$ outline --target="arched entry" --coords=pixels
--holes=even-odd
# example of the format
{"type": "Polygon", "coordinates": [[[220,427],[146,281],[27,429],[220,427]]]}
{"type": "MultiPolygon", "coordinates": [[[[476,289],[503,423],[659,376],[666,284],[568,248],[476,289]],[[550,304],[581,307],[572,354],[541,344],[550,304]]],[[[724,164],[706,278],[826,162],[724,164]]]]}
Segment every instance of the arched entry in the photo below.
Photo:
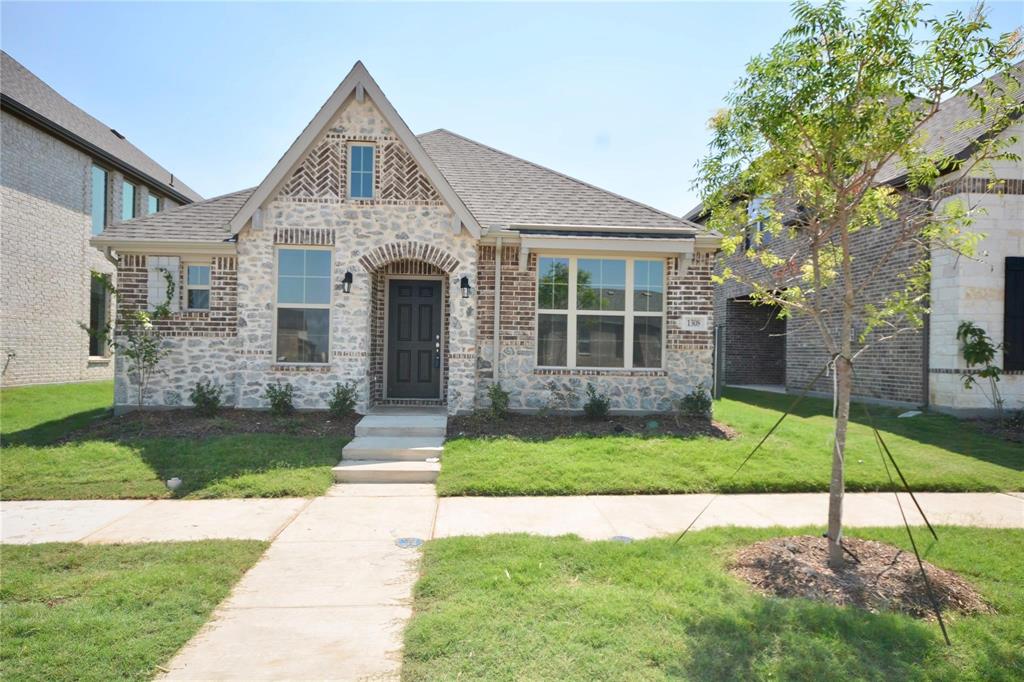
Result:
{"type": "Polygon", "coordinates": [[[448,281],[458,264],[457,260],[445,251],[421,242],[395,242],[376,248],[361,258],[360,262],[369,272],[371,283],[371,329],[369,373],[370,401],[372,405],[442,405],[446,403],[448,372],[447,352],[449,341],[450,302],[448,281]]]}

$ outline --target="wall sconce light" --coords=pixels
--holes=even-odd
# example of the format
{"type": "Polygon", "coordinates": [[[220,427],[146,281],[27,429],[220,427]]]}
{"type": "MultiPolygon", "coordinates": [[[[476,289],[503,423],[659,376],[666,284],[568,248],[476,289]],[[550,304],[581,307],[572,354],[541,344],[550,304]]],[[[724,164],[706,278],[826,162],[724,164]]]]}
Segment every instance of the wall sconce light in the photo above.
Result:
{"type": "Polygon", "coordinates": [[[353,276],[352,272],[348,271],[345,275],[342,281],[342,292],[346,294],[350,293],[352,288],[353,276]]]}
{"type": "Polygon", "coordinates": [[[460,281],[460,285],[462,296],[462,298],[469,298],[471,291],[469,280],[468,276],[463,276],[460,281]]]}

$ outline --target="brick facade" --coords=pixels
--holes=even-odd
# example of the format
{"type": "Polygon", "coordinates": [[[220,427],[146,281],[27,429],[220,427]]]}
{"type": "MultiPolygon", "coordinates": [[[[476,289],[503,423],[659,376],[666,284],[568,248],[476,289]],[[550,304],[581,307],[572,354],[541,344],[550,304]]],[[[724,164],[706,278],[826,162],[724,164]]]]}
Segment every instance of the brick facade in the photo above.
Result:
{"type": "MultiPolygon", "coordinates": [[[[877,333],[867,340],[871,347],[858,356],[854,370],[853,397],[893,401],[917,405],[926,402],[924,377],[926,357],[924,335],[921,330],[909,330],[879,343],[877,333]]],[[[893,248],[894,240],[903,229],[906,216],[913,209],[914,201],[904,201],[900,219],[878,228],[868,228],[851,235],[853,278],[858,284],[862,307],[865,301],[881,301],[892,292],[902,288],[901,274],[928,257],[927,251],[910,240],[896,247],[888,257],[887,265],[871,278],[867,277],[882,257],[893,248]]],[[[789,390],[803,390],[830,358],[818,327],[809,316],[795,312],[786,321],[784,383],[789,390]]],[[[735,351],[746,343],[746,314],[741,314],[740,324],[734,326],[730,314],[742,310],[728,304],[749,295],[750,287],[739,282],[729,281],[718,287],[715,296],[716,326],[724,326],[724,341],[727,353],[735,351]]],[[[742,277],[772,282],[782,289],[796,280],[787,273],[765,273],[759,263],[749,261],[744,254],[736,253],[725,262],[742,277]]],[[[801,240],[779,237],[766,247],[784,258],[795,257],[799,263],[807,252],[801,240]]],[[[837,310],[842,284],[838,281],[823,292],[823,308],[837,310]]],[[[826,375],[816,381],[811,389],[818,392],[832,392],[832,380],[826,375]]],[[[748,383],[744,375],[730,374],[727,354],[725,383],[748,383]]],[[[826,317],[826,324],[834,336],[838,336],[839,316],[826,317]]],[[[863,314],[855,315],[854,334],[858,335],[865,325],[863,314]]]]}
{"type": "MultiPolygon", "coordinates": [[[[186,260],[178,270],[175,296],[180,303],[179,309],[168,318],[154,323],[165,336],[199,337],[234,337],[237,331],[237,259],[233,256],[216,256],[186,260]],[[210,265],[210,310],[184,310],[186,263],[194,265],[210,265]]],[[[148,273],[147,256],[142,254],[120,254],[118,262],[119,294],[117,298],[117,324],[132,312],[146,309],[148,300],[148,273]]]]}
{"type": "Polygon", "coordinates": [[[731,384],[746,385],[786,385],[786,319],[779,317],[776,307],[754,304],[748,299],[728,299],[726,306],[729,323],[728,334],[718,350],[723,356],[726,381],[731,384]]]}
{"type": "Polygon", "coordinates": [[[89,324],[91,272],[113,274],[116,268],[87,242],[91,236],[91,158],[4,110],[0,116],[3,161],[0,165],[0,234],[0,361],[3,365],[3,386],[110,379],[114,371],[109,358],[89,358],[89,334],[80,326],[89,324]]]}

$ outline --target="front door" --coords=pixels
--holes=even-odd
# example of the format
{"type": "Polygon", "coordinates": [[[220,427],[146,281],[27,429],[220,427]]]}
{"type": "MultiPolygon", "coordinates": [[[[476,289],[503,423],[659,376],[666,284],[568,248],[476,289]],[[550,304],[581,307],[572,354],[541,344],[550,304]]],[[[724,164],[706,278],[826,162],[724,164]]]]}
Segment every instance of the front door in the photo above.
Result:
{"type": "Polygon", "coordinates": [[[441,361],[441,282],[426,280],[389,280],[387,375],[387,398],[438,399],[440,391],[441,361]]]}

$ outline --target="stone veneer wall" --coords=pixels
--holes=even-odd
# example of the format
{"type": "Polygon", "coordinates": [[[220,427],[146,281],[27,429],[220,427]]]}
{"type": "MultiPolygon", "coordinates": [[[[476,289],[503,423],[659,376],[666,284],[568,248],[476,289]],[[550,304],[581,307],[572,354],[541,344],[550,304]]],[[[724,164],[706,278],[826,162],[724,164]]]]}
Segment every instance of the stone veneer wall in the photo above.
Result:
{"type": "MultiPolygon", "coordinates": [[[[501,351],[498,381],[511,395],[511,409],[580,409],[588,382],[610,396],[613,410],[655,412],[669,410],[675,401],[701,384],[710,389],[712,380],[712,331],[683,331],[678,324],[682,315],[712,315],[713,289],[710,279],[713,262],[712,253],[697,254],[685,273],[680,271],[675,258],[666,258],[666,334],[663,369],[537,369],[535,310],[537,254],[529,254],[526,271],[520,272],[518,247],[505,246],[502,254],[500,330],[501,351]]],[[[495,246],[482,245],[480,249],[478,279],[480,283],[479,300],[479,404],[486,404],[486,388],[493,382],[493,327],[495,260],[495,246]]]]}

